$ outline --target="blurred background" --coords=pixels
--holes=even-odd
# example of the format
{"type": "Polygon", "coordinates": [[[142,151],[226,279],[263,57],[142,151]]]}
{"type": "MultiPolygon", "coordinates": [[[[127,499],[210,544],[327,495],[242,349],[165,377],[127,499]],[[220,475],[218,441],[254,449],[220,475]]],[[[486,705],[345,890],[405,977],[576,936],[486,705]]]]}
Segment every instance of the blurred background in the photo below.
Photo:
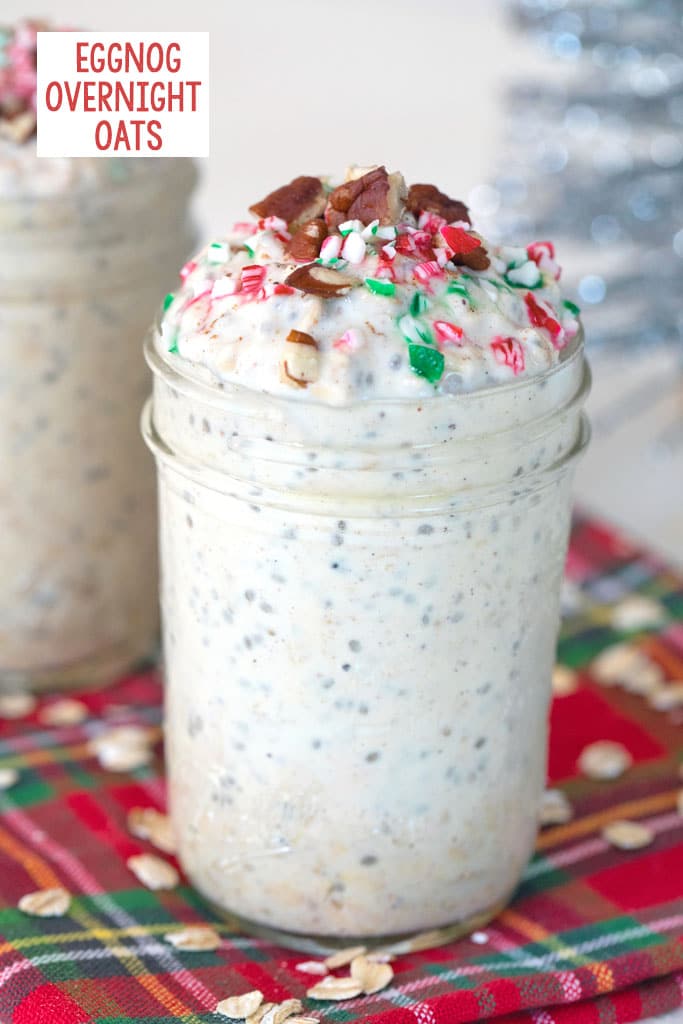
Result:
{"type": "Polygon", "coordinates": [[[481,0],[467,5],[459,0],[260,0],[259,4],[207,0],[198,8],[179,0],[120,0],[114,5],[93,5],[91,0],[44,0],[29,9],[26,0],[2,0],[2,19],[44,15],[56,23],[105,30],[208,30],[211,34],[212,157],[206,164],[196,211],[202,236],[212,235],[243,214],[248,204],[298,173],[339,172],[350,162],[383,162],[414,180],[430,181],[470,203],[478,226],[491,235],[525,242],[549,237],[556,241],[569,292],[582,308],[596,383],[589,406],[595,440],[578,473],[578,500],[589,511],[606,516],[683,564],[683,0],[481,0]]]}

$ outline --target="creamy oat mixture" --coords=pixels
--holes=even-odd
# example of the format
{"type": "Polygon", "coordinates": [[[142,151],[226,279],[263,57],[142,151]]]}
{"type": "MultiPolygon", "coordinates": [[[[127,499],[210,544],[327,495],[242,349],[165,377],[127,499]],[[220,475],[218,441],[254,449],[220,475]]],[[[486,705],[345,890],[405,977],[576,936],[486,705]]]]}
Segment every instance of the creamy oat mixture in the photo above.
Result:
{"type": "Polygon", "coordinates": [[[162,593],[168,690],[166,733],[172,815],[183,865],[206,898],[249,921],[299,935],[371,937],[433,928],[495,909],[513,890],[533,847],[545,771],[547,717],[569,509],[570,466],[586,439],[579,411],[587,383],[574,309],[562,304],[551,245],[495,251],[472,230],[465,207],[432,186],[405,187],[400,178],[375,168],[340,195],[316,179],[300,179],[254,206],[254,229],[244,226],[190,263],[147,352],[156,380],[144,427],[160,469],[162,593]]]}
{"type": "Polygon", "coordinates": [[[35,89],[35,24],[0,33],[0,393],[0,559],[4,577],[0,593],[0,686],[88,684],[107,679],[153,649],[157,625],[154,469],[138,436],[137,421],[149,380],[139,350],[151,314],[193,242],[184,211],[195,174],[186,162],[102,159],[46,161],[36,158],[31,80],[35,89]]]}

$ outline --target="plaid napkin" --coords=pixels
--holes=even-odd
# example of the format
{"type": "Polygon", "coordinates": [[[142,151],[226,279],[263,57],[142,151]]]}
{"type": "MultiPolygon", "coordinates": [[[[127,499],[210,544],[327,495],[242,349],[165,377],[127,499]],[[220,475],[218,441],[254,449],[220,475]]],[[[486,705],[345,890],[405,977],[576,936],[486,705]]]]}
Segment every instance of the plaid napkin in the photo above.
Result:
{"type": "Polygon", "coordinates": [[[675,1008],[683,1002],[683,819],[678,810],[683,710],[655,710],[643,695],[595,682],[595,657],[607,646],[626,639],[670,680],[683,679],[683,581],[661,562],[592,520],[576,521],[568,564],[567,609],[559,651],[559,662],[577,671],[553,704],[549,780],[562,789],[574,808],[573,821],[541,831],[536,855],[511,906],[476,938],[396,959],[394,982],[380,993],[341,1003],[321,1003],[305,998],[305,989],[316,981],[295,968],[308,958],[232,932],[230,925],[219,922],[186,883],[166,892],[147,891],[126,868],[127,857],[153,848],[126,830],[126,811],[135,806],[164,808],[162,759],[124,774],[103,770],[86,743],[108,723],[159,723],[161,688],[152,670],[127,678],[104,692],[79,694],[90,716],[76,726],[45,726],[45,711],[56,698],[43,698],[30,716],[0,723],[0,768],[18,768],[20,781],[0,794],[0,1016],[1,1024],[109,1024],[226,1021],[213,1010],[220,999],[256,988],[270,1001],[303,996],[305,1014],[330,1022],[374,1021],[380,1024],[449,1024],[495,1017],[506,1024],[592,1024],[633,1021],[675,1008]],[[576,760],[585,745],[604,738],[622,743],[632,755],[634,766],[616,781],[604,782],[577,776],[576,760]],[[74,895],[67,916],[31,918],[16,907],[25,892],[61,885],[74,895]],[[215,952],[182,952],[163,938],[182,923],[212,922],[224,939],[215,952]],[[615,849],[602,836],[603,826],[622,817],[646,823],[655,840],[637,852],[615,849]]]}

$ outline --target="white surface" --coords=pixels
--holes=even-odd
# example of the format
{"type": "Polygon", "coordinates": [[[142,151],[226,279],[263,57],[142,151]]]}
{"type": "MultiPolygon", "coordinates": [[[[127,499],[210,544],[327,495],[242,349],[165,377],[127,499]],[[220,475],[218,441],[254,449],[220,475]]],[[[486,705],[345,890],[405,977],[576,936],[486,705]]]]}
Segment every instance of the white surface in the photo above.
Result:
{"type": "Polygon", "coordinates": [[[681,353],[673,350],[650,351],[618,357],[596,356],[592,361],[595,383],[589,406],[593,430],[593,441],[578,469],[576,493],[583,506],[619,524],[677,563],[683,566],[683,378],[681,353]]]}
{"type": "MultiPolygon", "coordinates": [[[[211,35],[212,154],[206,167],[197,209],[204,238],[226,227],[251,202],[296,174],[335,171],[349,163],[381,161],[404,171],[409,179],[434,181],[461,198],[504,163],[503,110],[498,101],[507,80],[544,66],[537,53],[510,30],[496,0],[467,4],[459,0],[319,0],[261,0],[257,3],[207,0],[199,8],[180,0],[117,0],[116,4],[98,5],[96,20],[91,0],[41,0],[36,10],[57,22],[101,30],[208,30],[211,35]]],[[[597,420],[593,446],[579,471],[577,495],[582,504],[622,524],[683,564],[683,381],[673,358],[646,356],[637,362],[595,359],[596,386],[588,410],[597,420]]],[[[27,14],[27,0],[2,0],[2,20],[10,20],[27,14]]]]}
{"type": "MultiPolygon", "coordinates": [[[[181,0],[117,0],[117,4],[92,4],[92,0],[35,0],[35,11],[59,24],[103,30],[209,30],[211,39],[212,148],[198,208],[205,234],[227,226],[248,204],[296,174],[337,171],[350,162],[385,162],[415,180],[438,180],[443,187],[463,196],[491,167],[502,130],[502,114],[496,99],[504,75],[514,73],[522,57],[518,40],[511,41],[495,0],[482,0],[470,5],[447,0],[343,0],[261,0],[257,3],[209,0],[198,7],[181,0]]],[[[25,16],[30,9],[28,0],[2,0],[2,22],[25,16]]]]}

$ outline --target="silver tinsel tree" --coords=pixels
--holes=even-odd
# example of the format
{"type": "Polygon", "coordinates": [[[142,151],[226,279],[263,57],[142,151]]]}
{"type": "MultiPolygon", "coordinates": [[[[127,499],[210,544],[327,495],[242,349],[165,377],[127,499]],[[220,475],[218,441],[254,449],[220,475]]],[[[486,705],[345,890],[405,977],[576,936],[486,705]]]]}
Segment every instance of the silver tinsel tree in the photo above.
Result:
{"type": "Polygon", "coordinates": [[[497,228],[508,237],[553,237],[561,246],[562,263],[567,267],[566,281],[589,316],[591,345],[675,344],[683,339],[683,0],[513,0],[512,11],[520,29],[539,44],[553,60],[551,74],[538,81],[521,81],[510,93],[505,170],[483,198],[495,197],[497,228]]]}

